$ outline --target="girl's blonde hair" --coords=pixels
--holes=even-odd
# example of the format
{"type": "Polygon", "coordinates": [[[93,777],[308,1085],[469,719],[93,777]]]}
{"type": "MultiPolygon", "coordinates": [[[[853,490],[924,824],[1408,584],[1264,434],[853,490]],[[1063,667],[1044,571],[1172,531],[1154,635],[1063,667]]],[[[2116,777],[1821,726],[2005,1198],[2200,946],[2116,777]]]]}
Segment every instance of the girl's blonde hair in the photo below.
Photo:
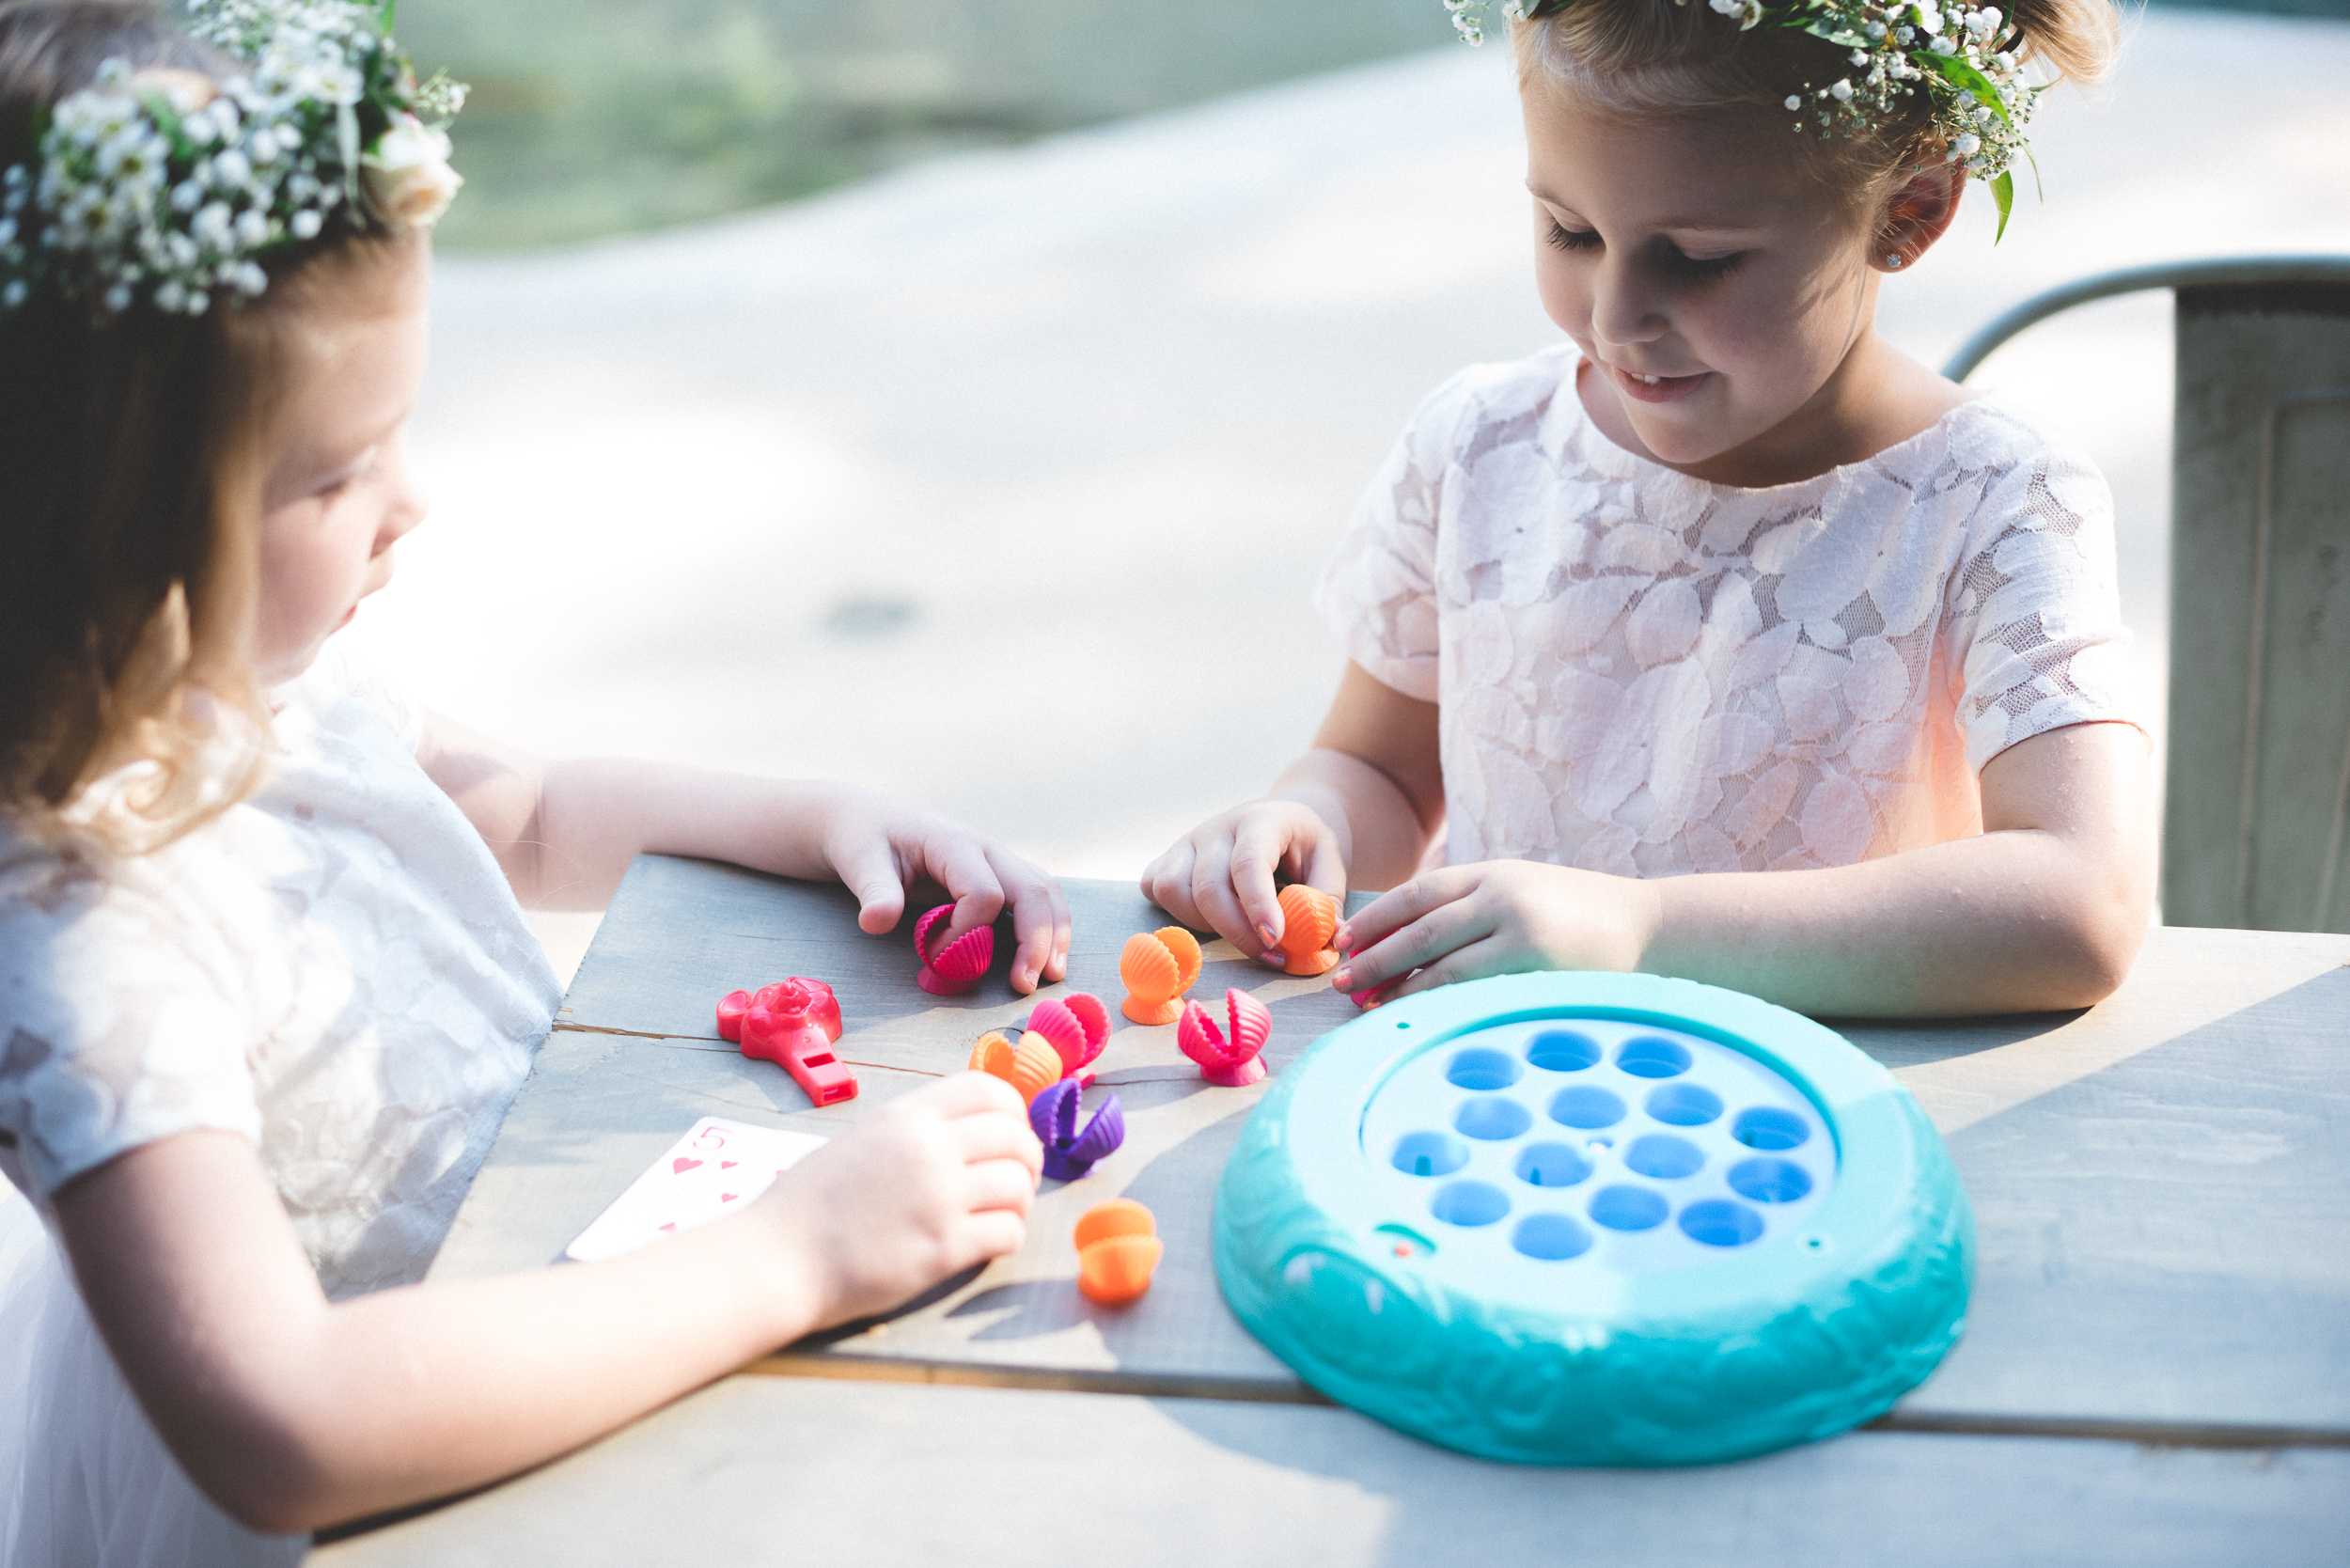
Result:
{"type": "MultiPolygon", "coordinates": [[[[1897,170],[1944,153],[1926,90],[1912,91],[1865,132],[1791,135],[1785,100],[1844,74],[1843,49],[1799,30],[1766,25],[1745,30],[1700,0],[1574,0],[1560,9],[1512,27],[1522,86],[1551,85],[1597,108],[1634,119],[1696,114],[1751,115],[1772,125],[1810,173],[1856,209],[1869,208],[1897,170]]],[[[2120,39],[2113,0],[2010,0],[2005,14],[2023,36],[2019,58],[2046,77],[2090,84],[2108,74],[2120,39]]]]}
{"type": "MultiPolygon", "coordinates": [[[[251,793],[264,776],[270,722],[249,667],[257,596],[257,535],[271,430],[290,356],[303,351],[293,319],[308,299],[384,244],[344,232],[277,263],[264,302],[188,320],[135,311],[94,321],[85,306],[37,296],[0,321],[0,807],[40,836],[70,838],[113,853],[141,853],[173,841],[251,793]]],[[[89,83],[106,59],[220,75],[233,70],[136,0],[8,0],[0,5],[0,165],[29,161],[48,107],[89,83]]]]}

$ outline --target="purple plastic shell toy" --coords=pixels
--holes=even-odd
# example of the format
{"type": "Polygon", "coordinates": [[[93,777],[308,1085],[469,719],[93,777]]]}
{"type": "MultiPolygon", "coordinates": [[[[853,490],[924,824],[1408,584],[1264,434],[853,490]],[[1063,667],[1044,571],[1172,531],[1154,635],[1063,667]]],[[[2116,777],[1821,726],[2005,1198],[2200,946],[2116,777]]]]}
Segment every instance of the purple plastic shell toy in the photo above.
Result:
{"type": "Polygon", "coordinates": [[[1080,1134],[1076,1128],[1081,1089],[1075,1078],[1063,1078],[1042,1090],[1028,1106],[1031,1125],[1043,1146],[1043,1175],[1054,1180],[1072,1181],[1087,1174],[1095,1163],[1108,1156],[1122,1144],[1125,1135],[1122,1108],[1115,1092],[1106,1093],[1101,1105],[1080,1134]]]}

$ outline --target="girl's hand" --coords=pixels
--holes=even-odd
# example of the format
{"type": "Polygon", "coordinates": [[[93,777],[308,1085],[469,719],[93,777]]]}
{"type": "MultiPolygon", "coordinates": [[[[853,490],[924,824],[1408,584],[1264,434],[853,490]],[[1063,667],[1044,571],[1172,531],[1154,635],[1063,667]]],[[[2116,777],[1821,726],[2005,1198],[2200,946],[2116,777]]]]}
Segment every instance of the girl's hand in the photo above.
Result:
{"type": "Polygon", "coordinates": [[[843,789],[824,810],[820,843],[826,865],[860,901],[859,927],[870,933],[883,934],[896,927],[905,911],[906,888],[926,880],[945,888],[957,904],[944,942],[995,920],[1008,903],[1011,908],[1017,949],[1009,973],[1012,988],[1024,994],[1065,977],[1072,927],[1070,915],[1058,884],[1044,871],[987,838],[948,818],[870,792],[843,789]]]}
{"type": "Polygon", "coordinates": [[[905,1095],[783,1173],[742,1220],[768,1225],[776,1254],[791,1265],[784,1291],[806,1293],[792,1317],[812,1329],[885,1311],[964,1269],[1018,1249],[1041,1171],[1042,1152],[1017,1092],[998,1078],[965,1072],[905,1095]]]}
{"type": "Polygon", "coordinates": [[[1248,957],[1261,958],[1280,940],[1284,923],[1276,890],[1277,869],[1343,902],[1348,880],[1338,837],[1319,813],[1300,801],[1266,797],[1243,804],[1206,821],[1165,852],[1145,870],[1140,886],[1145,894],[1183,926],[1216,931],[1248,957]]]}
{"type": "Polygon", "coordinates": [[[1380,897],[1340,928],[1332,940],[1347,960],[1330,975],[1333,984],[1364,1007],[1459,980],[1536,969],[1627,970],[1637,968],[1663,922],[1656,884],[1531,861],[1500,860],[1431,871],[1380,897]]]}

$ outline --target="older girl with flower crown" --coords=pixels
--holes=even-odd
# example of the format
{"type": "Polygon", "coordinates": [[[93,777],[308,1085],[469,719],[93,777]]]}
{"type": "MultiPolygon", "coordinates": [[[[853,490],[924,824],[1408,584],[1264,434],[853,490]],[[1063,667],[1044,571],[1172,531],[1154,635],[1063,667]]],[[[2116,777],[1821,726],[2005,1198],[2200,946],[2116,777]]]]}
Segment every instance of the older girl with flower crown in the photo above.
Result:
{"type": "MultiPolygon", "coordinates": [[[[1455,376],[1424,402],[1355,514],[1317,596],[1351,657],[1320,733],[1267,795],[1211,818],[1150,866],[1143,888],[1173,914],[1261,954],[1282,932],[1276,878],[1392,888],[1340,927],[1335,982],[1365,1004],[1463,979],[1528,968],[1640,969],[1727,984],[1818,1014],[1925,1014],[2079,1007],[2108,993],[2132,961],[2151,909],[2153,842],[2147,745],[2124,699],[2108,494],[2096,471],[2058,435],[1995,400],[1971,396],[1889,347],[1872,328],[1877,296],[1945,234],[1971,180],[1987,184],[2004,220],[2036,90],[2053,78],[2100,75],[2116,31],[2107,0],[2027,0],[1966,13],[1920,0],[1541,0],[1513,14],[1541,300],[1571,343],[1455,376]]],[[[1446,0],[1473,40],[1482,6],[1446,0]]]]}
{"type": "Polygon", "coordinates": [[[956,893],[964,927],[1013,907],[1021,989],[1064,969],[1067,917],[1050,880],[965,829],[864,792],[612,762],[541,764],[414,709],[329,640],[391,572],[393,546],[424,514],[401,437],[423,365],[428,225],[456,187],[439,127],[457,91],[416,82],[371,8],[340,0],[198,0],[191,39],[133,0],[10,0],[0,11],[0,1169],[33,1200],[0,1201],[0,1564],[173,1566],[295,1560],[313,1527],[471,1486],[564,1451],[805,1331],[885,1307],[1018,1243],[1041,1157],[1014,1093],[975,1074],[896,1101],[791,1171],[747,1212],[631,1258],[448,1287],[417,1285],[551,1019],[558,990],[516,901],[592,907],[640,849],[724,857],[783,874],[846,880],[870,931],[888,930],[917,875],[956,893]]]}

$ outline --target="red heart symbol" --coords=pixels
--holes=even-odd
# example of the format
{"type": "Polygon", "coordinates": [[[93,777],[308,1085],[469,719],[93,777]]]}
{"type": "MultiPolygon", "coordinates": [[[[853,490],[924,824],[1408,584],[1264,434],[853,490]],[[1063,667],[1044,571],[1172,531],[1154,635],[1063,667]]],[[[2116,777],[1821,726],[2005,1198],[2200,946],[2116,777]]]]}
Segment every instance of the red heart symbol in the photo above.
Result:
{"type": "Polygon", "coordinates": [[[732,1168],[738,1162],[728,1160],[720,1162],[722,1170],[728,1168],[732,1168]]]}
{"type": "Polygon", "coordinates": [[[699,1167],[703,1162],[699,1160],[682,1156],[672,1161],[673,1173],[680,1174],[699,1167]]]}
{"type": "Polygon", "coordinates": [[[729,1202],[735,1200],[740,1195],[729,1193],[724,1193],[722,1196],[722,1202],[729,1202]]]}

